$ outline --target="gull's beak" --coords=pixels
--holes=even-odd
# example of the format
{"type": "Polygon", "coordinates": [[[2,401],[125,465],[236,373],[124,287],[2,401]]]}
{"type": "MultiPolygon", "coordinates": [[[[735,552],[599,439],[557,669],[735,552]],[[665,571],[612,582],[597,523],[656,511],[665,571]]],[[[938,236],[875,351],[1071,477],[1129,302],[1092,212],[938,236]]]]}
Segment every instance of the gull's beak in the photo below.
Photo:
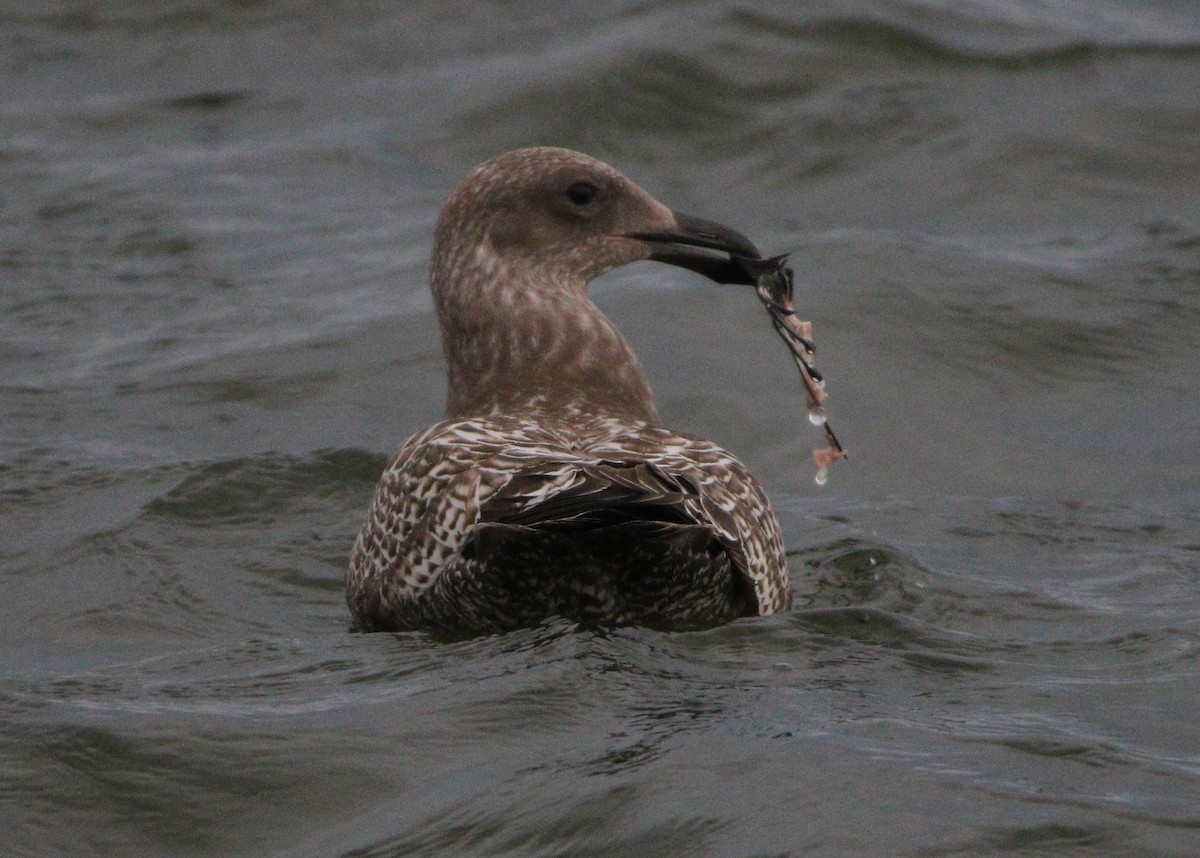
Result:
{"type": "Polygon", "coordinates": [[[667,228],[653,231],[629,233],[627,237],[643,240],[651,245],[649,259],[682,267],[699,273],[719,283],[740,284],[753,284],[755,280],[751,273],[752,266],[745,265],[744,261],[755,261],[761,258],[759,251],[751,241],[739,232],[720,224],[672,211],[674,222],[667,228]],[[705,250],[715,250],[728,256],[710,253],[705,250]]]}

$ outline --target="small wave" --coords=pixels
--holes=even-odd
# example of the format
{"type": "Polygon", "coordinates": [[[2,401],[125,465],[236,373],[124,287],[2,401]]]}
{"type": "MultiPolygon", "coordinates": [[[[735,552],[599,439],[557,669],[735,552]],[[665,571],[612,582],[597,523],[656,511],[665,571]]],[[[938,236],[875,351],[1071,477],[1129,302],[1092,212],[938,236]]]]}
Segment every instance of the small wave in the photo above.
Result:
{"type": "Polygon", "coordinates": [[[1104,9],[1102,4],[1080,4],[1076,15],[1062,7],[1013,1],[934,9],[921,9],[918,2],[890,10],[877,9],[873,16],[781,16],[743,9],[733,14],[733,23],[756,36],[773,40],[831,45],[854,53],[936,64],[985,66],[1005,70],[1066,66],[1093,59],[1148,53],[1187,58],[1200,52],[1200,31],[1192,18],[1185,22],[1114,6],[1104,9]]]}
{"type": "Polygon", "coordinates": [[[358,450],[325,450],[303,457],[271,453],[202,466],[164,494],[146,504],[144,510],[149,517],[189,523],[194,526],[212,526],[269,521],[278,516],[295,515],[298,504],[309,498],[319,502],[350,487],[367,489],[375,483],[386,462],[383,456],[358,450]]]}

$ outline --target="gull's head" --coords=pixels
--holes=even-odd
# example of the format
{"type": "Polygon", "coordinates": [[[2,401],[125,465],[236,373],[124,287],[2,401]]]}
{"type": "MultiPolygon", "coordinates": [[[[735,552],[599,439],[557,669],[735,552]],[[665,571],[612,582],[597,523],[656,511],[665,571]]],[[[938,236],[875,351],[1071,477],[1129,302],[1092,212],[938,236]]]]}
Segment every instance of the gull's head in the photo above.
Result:
{"type": "Polygon", "coordinates": [[[613,268],[639,260],[652,259],[692,269],[721,282],[751,282],[731,257],[759,259],[759,252],[747,238],[726,226],[672,211],[611,166],[581,153],[559,148],[539,147],[514,150],[486,161],[474,169],[454,191],[444,207],[436,227],[432,265],[436,290],[439,273],[452,281],[469,268],[478,276],[583,287],[588,281],[613,268]]]}

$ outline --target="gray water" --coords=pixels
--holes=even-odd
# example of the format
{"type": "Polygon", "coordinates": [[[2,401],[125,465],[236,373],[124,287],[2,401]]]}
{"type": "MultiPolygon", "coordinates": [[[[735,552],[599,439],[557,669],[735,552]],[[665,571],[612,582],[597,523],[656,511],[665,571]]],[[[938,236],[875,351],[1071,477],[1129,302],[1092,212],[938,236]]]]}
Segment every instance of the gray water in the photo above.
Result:
{"type": "Polygon", "coordinates": [[[0,12],[0,847],[4,855],[242,855],[1188,856],[1200,854],[1200,115],[1200,9],[1190,0],[892,0],[809,3],[311,3],[123,0],[9,3],[0,12]],[[436,211],[461,174],[486,156],[529,143],[572,146],[614,163],[671,207],[735,225],[770,253],[792,251],[802,315],[813,320],[832,421],[851,454],[816,488],[799,379],[752,293],[647,262],[605,276],[594,292],[643,357],[668,424],[728,445],[762,477],[783,519],[798,598],[793,612],[696,633],[577,629],[565,623],[447,645],[421,635],[352,635],[341,592],[345,561],[378,472],[403,437],[439,417],[445,381],[424,271],[436,211]]]}

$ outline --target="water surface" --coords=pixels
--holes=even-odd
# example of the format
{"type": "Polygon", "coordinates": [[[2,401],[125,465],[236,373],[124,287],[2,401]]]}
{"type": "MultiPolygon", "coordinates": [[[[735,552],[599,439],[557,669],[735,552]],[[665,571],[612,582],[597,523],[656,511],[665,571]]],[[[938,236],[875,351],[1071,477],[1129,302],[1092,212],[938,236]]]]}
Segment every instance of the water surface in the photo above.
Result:
{"type": "Polygon", "coordinates": [[[1200,342],[1200,15],[1189,2],[558,3],[551,11],[499,4],[117,2],[86,9],[48,2],[0,12],[0,394],[0,846],[10,855],[1193,855],[1200,851],[1200,415],[1194,379],[1200,342]],[[799,307],[814,323],[831,418],[852,456],[816,488],[799,380],[752,294],[647,262],[605,276],[593,291],[642,356],[669,424],[725,443],[761,475],[782,517],[798,598],[794,612],[697,633],[580,629],[564,623],[448,645],[415,635],[351,635],[341,590],[346,557],[379,470],[403,437],[439,417],[445,381],[424,271],[433,221],[446,194],[473,163],[515,145],[570,145],[614,163],[672,207],[733,224],[770,252],[794,251],[799,307]]]}

